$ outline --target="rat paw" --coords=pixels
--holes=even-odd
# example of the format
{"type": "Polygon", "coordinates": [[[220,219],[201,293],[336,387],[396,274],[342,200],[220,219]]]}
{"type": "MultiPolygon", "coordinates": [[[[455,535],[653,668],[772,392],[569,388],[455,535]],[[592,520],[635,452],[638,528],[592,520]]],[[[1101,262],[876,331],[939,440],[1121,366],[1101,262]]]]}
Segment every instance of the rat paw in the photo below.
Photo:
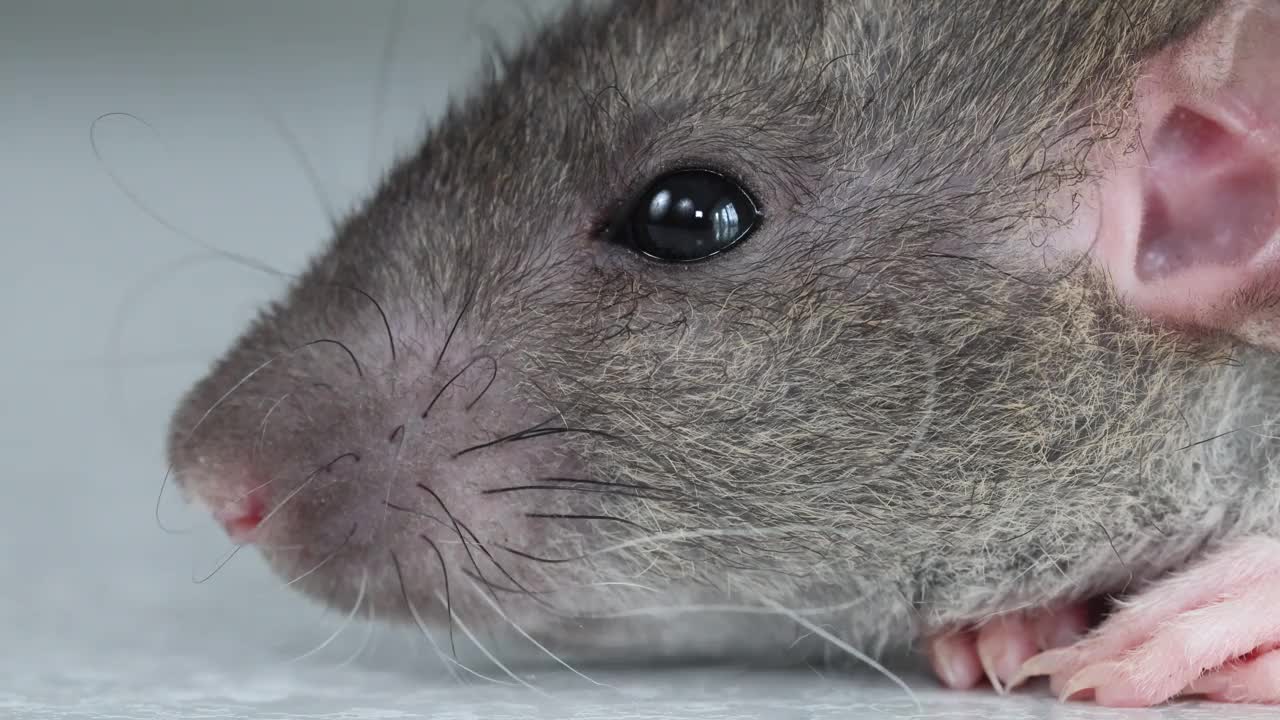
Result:
{"type": "Polygon", "coordinates": [[[1082,603],[1049,610],[1012,613],[995,618],[975,628],[938,635],[929,639],[927,652],[934,671],[946,686],[953,689],[970,689],[985,679],[1000,693],[1018,684],[1018,673],[1026,661],[1041,651],[1068,645],[1087,629],[1088,617],[1086,606],[1082,603]]]}
{"type": "Polygon", "coordinates": [[[1044,652],[1026,661],[1011,685],[1037,675],[1048,675],[1052,689],[1063,700],[1090,694],[1101,705],[1138,707],[1155,705],[1181,695],[1204,696],[1215,700],[1245,702],[1280,702],[1280,590],[1280,541],[1262,537],[1238,542],[1137,594],[1088,636],[1071,646],[1044,652]]]}

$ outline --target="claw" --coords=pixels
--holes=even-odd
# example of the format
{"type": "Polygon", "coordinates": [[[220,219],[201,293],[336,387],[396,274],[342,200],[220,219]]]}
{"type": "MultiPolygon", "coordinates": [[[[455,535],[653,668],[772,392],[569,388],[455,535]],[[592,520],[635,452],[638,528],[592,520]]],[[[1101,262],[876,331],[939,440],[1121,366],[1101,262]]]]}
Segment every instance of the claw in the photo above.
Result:
{"type": "Polygon", "coordinates": [[[992,657],[992,653],[981,644],[979,644],[979,659],[984,673],[995,692],[1000,695],[1006,694],[1007,690],[1002,684],[999,678],[999,675],[995,668],[995,661],[992,657]]]}
{"type": "Polygon", "coordinates": [[[1050,675],[1057,671],[1065,662],[1071,654],[1071,648],[1060,648],[1040,653],[1025,661],[1010,681],[1010,687],[1020,685],[1032,677],[1050,675]]]}
{"type": "Polygon", "coordinates": [[[1116,676],[1119,667],[1119,663],[1100,663],[1083,668],[1070,678],[1059,695],[1059,701],[1066,702],[1079,693],[1097,688],[1116,676]]]}
{"type": "Polygon", "coordinates": [[[960,632],[935,638],[930,644],[929,657],[935,672],[946,686],[953,689],[967,690],[975,686],[980,681],[982,674],[974,647],[974,639],[971,633],[960,632]]]}

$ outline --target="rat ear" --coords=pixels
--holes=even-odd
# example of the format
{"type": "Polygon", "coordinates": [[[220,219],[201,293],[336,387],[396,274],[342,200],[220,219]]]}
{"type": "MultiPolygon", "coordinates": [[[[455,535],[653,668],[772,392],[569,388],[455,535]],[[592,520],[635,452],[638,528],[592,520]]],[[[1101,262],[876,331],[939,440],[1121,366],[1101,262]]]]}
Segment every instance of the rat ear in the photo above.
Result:
{"type": "Polygon", "coordinates": [[[1093,251],[1110,273],[1120,293],[1142,313],[1176,326],[1228,332],[1280,350],[1280,1],[1264,0],[1253,2],[1231,2],[1193,34],[1169,46],[1144,62],[1134,88],[1137,137],[1110,145],[1099,201],[1101,213],[1093,251]]]}

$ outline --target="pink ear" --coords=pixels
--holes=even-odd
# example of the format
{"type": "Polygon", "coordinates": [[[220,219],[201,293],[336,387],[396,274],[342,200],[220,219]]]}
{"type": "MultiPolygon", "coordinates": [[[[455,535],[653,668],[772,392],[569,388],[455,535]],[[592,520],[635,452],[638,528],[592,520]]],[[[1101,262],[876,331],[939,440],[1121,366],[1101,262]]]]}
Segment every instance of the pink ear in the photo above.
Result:
{"type": "Polygon", "coordinates": [[[1133,152],[1112,158],[1099,201],[1101,213],[1093,251],[1112,276],[1120,292],[1141,312],[1174,325],[1229,332],[1280,349],[1280,1],[1227,2],[1224,11],[1197,32],[1146,62],[1136,85],[1137,137],[1133,152]]]}

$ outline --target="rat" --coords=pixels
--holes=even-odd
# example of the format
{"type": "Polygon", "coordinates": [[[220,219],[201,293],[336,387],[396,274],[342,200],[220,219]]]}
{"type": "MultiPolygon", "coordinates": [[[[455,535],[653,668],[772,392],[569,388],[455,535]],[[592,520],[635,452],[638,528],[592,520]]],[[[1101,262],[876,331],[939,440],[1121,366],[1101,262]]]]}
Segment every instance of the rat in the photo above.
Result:
{"type": "Polygon", "coordinates": [[[326,245],[180,402],[168,436],[173,479],[186,495],[208,506],[237,543],[255,546],[284,581],[322,604],[424,629],[441,646],[456,633],[529,641],[557,657],[743,659],[825,654],[833,645],[871,657],[904,647],[924,654],[946,687],[1010,690],[1039,675],[1063,698],[1141,707],[1188,695],[1235,702],[1280,702],[1280,447],[1273,421],[1280,393],[1280,7],[1272,0],[1081,0],[950,2],[883,0],[654,1],[574,5],[499,57],[340,225],[326,245]]]}

